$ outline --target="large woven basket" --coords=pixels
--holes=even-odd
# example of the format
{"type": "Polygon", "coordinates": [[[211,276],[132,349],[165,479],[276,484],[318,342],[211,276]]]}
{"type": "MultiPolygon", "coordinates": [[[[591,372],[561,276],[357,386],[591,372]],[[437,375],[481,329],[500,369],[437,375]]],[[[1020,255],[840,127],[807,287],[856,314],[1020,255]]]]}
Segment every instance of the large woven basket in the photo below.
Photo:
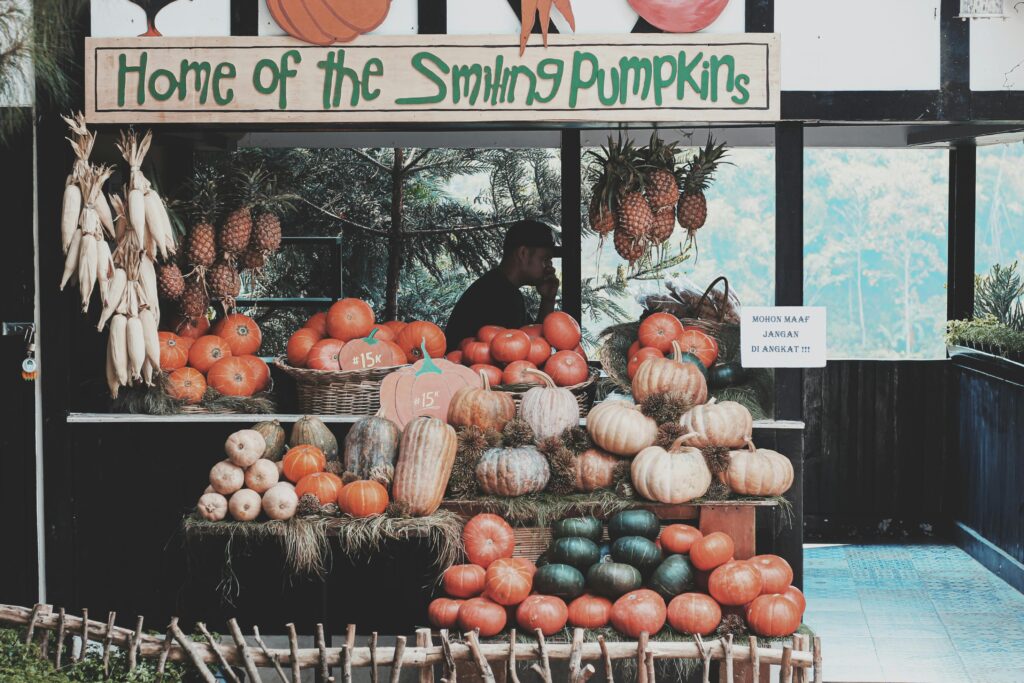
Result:
{"type": "MultiPolygon", "coordinates": [[[[586,417],[594,400],[594,384],[600,374],[599,370],[591,368],[589,376],[584,382],[574,385],[564,387],[572,392],[576,398],[580,411],[580,417],[586,417]]],[[[524,394],[532,388],[540,386],[536,384],[516,384],[512,385],[502,385],[491,387],[493,390],[511,393],[518,412],[524,394]]]]}
{"type": "Polygon", "coordinates": [[[349,371],[331,371],[297,368],[288,364],[283,356],[273,362],[277,368],[295,380],[299,412],[310,414],[373,415],[380,409],[379,393],[382,381],[389,374],[407,365],[349,371]]]}

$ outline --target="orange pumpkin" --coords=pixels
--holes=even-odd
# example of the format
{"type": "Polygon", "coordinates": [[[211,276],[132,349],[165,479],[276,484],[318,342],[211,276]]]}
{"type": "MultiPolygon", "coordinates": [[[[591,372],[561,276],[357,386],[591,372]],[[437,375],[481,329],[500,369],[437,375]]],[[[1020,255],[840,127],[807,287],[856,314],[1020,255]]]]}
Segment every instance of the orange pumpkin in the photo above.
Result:
{"type": "Polygon", "coordinates": [[[168,377],[166,392],[171,397],[190,405],[199,404],[203,398],[207,387],[207,383],[201,372],[193,368],[184,367],[173,371],[168,377]]]}
{"type": "Polygon", "coordinates": [[[444,355],[445,359],[453,363],[460,364],[462,363],[463,356],[463,352],[460,350],[454,350],[444,355]]]}
{"type": "Polygon", "coordinates": [[[698,570],[707,571],[714,569],[724,564],[734,557],[734,544],[731,538],[723,532],[713,532],[693,542],[690,548],[690,560],[698,570]]]}
{"type": "Polygon", "coordinates": [[[484,595],[500,605],[511,606],[519,604],[529,595],[532,588],[533,573],[522,564],[510,558],[500,558],[493,561],[486,569],[484,595]]]}
{"type": "Polygon", "coordinates": [[[581,344],[576,344],[578,345],[571,350],[578,354],[582,358],[586,361],[590,360],[589,359],[586,353],[581,344]]]}
{"type": "Polygon", "coordinates": [[[270,379],[270,371],[269,367],[263,359],[254,355],[246,355],[239,358],[248,364],[248,365],[255,382],[255,388],[254,393],[263,391],[269,387],[270,379]]]}
{"type": "Polygon", "coordinates": [[[485,325],[478,330],[476,337],[478,340],[489,345],[494,338],[494,337],[506,330],[503,327],[495,325],[485,325]]]}
{"type": "Polygon", "coordinates": [[[678,338],[684,331],[682,323],[676,316],[663,312],[658,312],[652,314],[643,320],[638,328],[638,341],[643,348],[656,348],[664,354],[670,352],[672,348],[671,343],[678,338]]]}
{"type": "Polygon", "coordinates": [[[544,318],[542,325],[544,338],[557,350],[572,350],[581,343],[581,331],[579,323],[571,316],[565,312],[557,311],[549,314],[544,318]]]}
{"type": "Polygon", "coordinates": [[[251,317],[238,313],[233,313],[219,321],[213,328],[213,334],[221,337],[231,349],[232,355],[237,356],[255,354],[261,346],[262,334],[258,325],[251,317]]]}
{"type": "Polygon", "coordinates": [[[464,564],[450,566],[444,573],[442,581],[443,590],[450,596],[457,598],[471,598],[479,595],[484,591],[486,571],[481,567],[474,564],[464,564]]]}
{"type": "Polygon", "coordinates": [[[611,612],[611,623],[615,630],[631,638],[639,638],[641,633],[647,632],[650,636],[658,633],[664,625],[666,620],[666,606],[662,597],[652,590],[646,589],[639,589],[627,593],[614,602],[611,612]]]}
{"type": "Polygon", "coordinates": [[[488,383],[493,386],[501,385],[503,381],[503,374],[502,370],[493,365],[481,364],[473,364],[469,368],[478,374],[483,373],[487,378],[488,383]]]}
{"type": "Polygon", "coordinates": [[[698,528],[683,524],[671,524],[663,528],[659,538],[665,551],[672,554],[689,554],[692,544],[697,540],[703,537],[702,533],[698,528]]]}
{"type": "Polygon", "coordinates": [[[299,445],[288,450],[284,456],[282,468],[285,475],[291,482],[296,483],[307,475],[324,471],[326,464],[326,457],[320,449],[311,445],[299,445]]]}
{"type": "Polygon", "coordinates": [[[316,313],[309,318],[303,326],[304,329],[311,329],[318,333],[320,338],[327,336],[327,313],[322,311],[316,313]]]}
{"type": "Polygon", "coordinates": [[[673,598],[667,607],[667,619],[672,628],[682,633],[691,634],[709,635],[717,628],[722,618],[722,611],[719,605],[709,596],[698,593],[684,593],[673,598]]]}
{"type": "Polygon", "coordinates": [[[507,366],[502,374],[501,384],[505,385],[528,384],[540,384],[541,380],[531,373],[526,371],[538,369],[532,362],[525,360],[512,362],[507,366]]]}
{"type": "Polygon", "coordinates": [[[662,352],[656,348],[651,347],[647,348],[642,348],[630,355],[627,365],[627,377],[632,380],[639,366],[645,361],[652,358],[663,358],[664,356],[662,352]]]}
{"type": "Polygon", "coordinates": [[[452,363],[443,359],[434,359],[428,356],[412,365],[392,372],[382,381],[380,392],[381,415],[393,421],[402,429],[414,418],[424,416],[446,421],[451,399],[460,388],[467,386],[479,386],[480,377],[465,366],[452,363]]]}
{"type": "Polygon", "coordinates": [[[210,328],[210,321],[204,316],[194,319],[186,317],[180,316],[173,321],[172,326],[173,331],[182,337],[195,340],[207,334],[210,328]]]}
{"type": "Polygon", "coordinates": [[[459,608],[458,621],[459,627],[465,631],[470,631],[474,629],[479,629],[479,635],[485,637],[492,637],[500,633],[505,627],[507,620],[507,614],[504,607],[484,597],[476,597],[465,601],[459,608]]]}
{"type": "Polygon", "coordinates": [[[251,363],[240,357],[229,356],[218,361],[210,368],[207,377],[207,382],[209,386],[218,392],[226,396],[235,396],[246,397],[251,396],[257,389],[258,378],[251,363]]]}
{"type": "Polygon", "coordinates": [[[312,346],[306,359],[306,367],[313,369],[327,371],[341,371],[340,363],[341,353],[344,346],[344,342],[333,338],[327,338],[319,341],[312,346]]]}
{"type": "Polygon", "coordinates": [[[182,343],[182,338],[173,332],[161,331],[158,333],[160,345],[160,369],[166,372],[170,372],[183,367],[188,363],[188,346],[182,343]]]}
{"type": "Polygon", "coordinates": [[[381,325],[389,330],[392,334],[392,339],[397,339],[398,335],[407,324],[407,322],[396,320],[382,322],[381,325]]]}
{"type": "Polygon", "coordinates": [[[515,547],[515,537],[511,526],[500,516],[489,513],[482,513],[471,518],[463,528],[463,543],[469,561],[486,569],[495,560],[503,558],[511,558],[515,547]]]}
{"type": "Polygon", "coordinates": [[[230,348],[220,337],[213,335],[206,335],[196,340],[189,351],[189,365],[203,373],[207,373],[217,361],[232,356],[230,348]]]}
{"type": "Polygon", "coordinates": [[[423,321],[415,321],[405,326],[397,337],[396,342],[405,354],[409,363],[424,358],[424,346],[427,355],[439,359],[445,352],[447,342],[443,331],[434,323],[423,321]]]}
{"type": "Polygon", "coordinates": [[[763,581],[762,593],[768,594],[783,593],[791,585],[793,578],[793,570],[785,559],[776,555],[767,554],[755,556],[749,559],[748,563],[755,567],[761,574],[763,581]]]}
{"type": "Polygon", "coordinates": [[[461,388],[453,395],[449,405],[447,420],[450,425],[457,427],[476,426],[483,430],[492,429],[499,432],[516,416],[516,406],[510,393],[498,391],[492,391],[487,372],[480,372],[482,383],[478,386],[470,386],[461,388]]]}
{"type": "Polygon", "coordinates": [[[756,634],[767,637],[781,637],[791,635],[799,628],[802,616],[799,606],[792,600],[782,595],[762,595],[754,599],[747,608],[746,613],[748,625],[756,634]]]}
{"type": "Polygon", "coordinates": [[[471,365],[493,365],[493,359],[491,355],[489,344],[481,341],[472,340],[468,342],[463,350],[464,363],[471,365]]]}
{"type": "Polygon", "coordinates": [[[511,557],[511,561],[517,563],[521,566],[532,576],[536,574],[537,570],[536,564],[530,559],[522,557],[511,557]]]}
{"type": "Polygon", "coordinates": [[[589,375],[589,368],[585,359],[574,351],[568,350],[557,352],[548,359],[544,366],[544,372],[551,377],[557,386],[564,387],[577,385],[585,381],[589,375]]]}
{"type": "Polygon", "coordinates": [[[526,360],[539,367],[545,363],[552,356],[552,349],[549,343],[541,337],[537,337],[530,340],[531,346],[526,360]]]}
{"type": "Polygon", "coordinates": [[[339,493],[337,501],[341,511],[354,517],[367,517],[385,512],[389,503],[389,497],[387,489],[377,481],[367,480],[359,480],[347,484],[339,493]]]}
{"type": "Polygon", "coordinates": [[[568,609],[564,601],[558,597],[543,595],[530,595],[523,600],[516,610],[516,619],[520,627],[533,634],[539,628],[544,636],[550,636],[564,629],[568,619],[568,609]]]}
{"type": "Polygon", "coordinates": [[[295,367],[306,367],[306,362],[311,349],[318,342],[323,338],[314,328],[303,328],[293,333],[288,342],[286,351],[289,364],[295,367]]]}
{"type": "Polygon", "coordinates": [[[335,474],[328,472],[315,472],[302,477],[297,483],[295,489],[296,496],[300,498],[307,493],[314,494],[322,505],[336,502],[343,487],[342,480],[335,474]]]}
{"type": "Polygon", "coordinates": [[[798,587],[790,585],[786,589],[781,595],[791,600],[799,607],[802,616],[806,608],[806,601],[805,597],[798,587]]]}
{"type": "Polygon", "coordinates": [[[405,353],[395,344],[379,338],[380,328],[374,328],[367,337],[351,340],[344,344],[339,357],[341,370],[345,371],[370,369],[376,367],[388,367],[405,364],[405,353]]]}
{"type": "Polygon", "coordinates": [[[528,335],[532,339],[543,338],[543,324],[529,324],[519,328],[528,335]]]}
{"type": "Polygon", "coordinates": [[[330,337],[345,342],[350,340],[367,336],[373,328],[375,320],[373,311],[367,302],[354,298],[346,298],[334,303],[327,313],[326,320],[327,331],[330,337]]]}
{"type": "Polygon", "coordinates": [[[687,352],[696,356],[706,368],[711,368],[718,355],[718,347],[717,342],[708,335],[700,330],[695,328],[688,328],[681,332],[677,340],[683,352],[687,352]]]}
{"type": "Polygon", "coordinates": [[[733,561],[718,567],[711,574],[708,581],[708,590],[710,594],[721,606],[740,606],[748,603],[762,593],[763,581],[760,571],[756,567],[745,561],[733,561]]]}
{"type": "Polygon", "coordinates": [[[684,361],[678,342],[672,341],[672,353],[669,357],[648,359],[639,365],[631,381],[632,394],[637,402],[642,402],[651,395],[663,393],[671,394],[685,401],[687,409],[707,402],[707,386],[705,377],[696,364],[684,361]]]}
{"type": "Polygon", "coordinates": [[[428,619],[430,624],[435,627],[441,629],[451,629],[457,625],[458,615],[459,609],[464,601],[455,599],[443,598],[436,599],[431,602],[428,608],[428,619]]]}
{"type": "Polygon", "coordinates": [[[530,353],[531,347],[530,337],[524,332],[520,330],[505,330],[494,336],[490,343],[491,356],[500,363],[510,363],[514,361],[526,360],[530,353]]]}
{"type": "Polygon", "coordinates": [[[639,340],[635,340],[630,346],[627,352],[626,357],[627,359],[631,358],[642,348],[639,340]]]}
{"type": "Polygon", "coordinates": [[[604,597],[588,594],[584,594],[573,600],[568,607],[568,622],[575,627],[596,629],[606,627],[611,617],[612,601],[604,597]]]}

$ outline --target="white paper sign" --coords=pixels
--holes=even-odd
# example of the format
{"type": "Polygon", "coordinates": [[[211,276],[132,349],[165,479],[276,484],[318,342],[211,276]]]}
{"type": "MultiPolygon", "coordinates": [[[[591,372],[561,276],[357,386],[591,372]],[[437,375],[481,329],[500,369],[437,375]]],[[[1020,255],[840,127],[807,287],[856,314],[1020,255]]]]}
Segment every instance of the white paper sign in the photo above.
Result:
{"type": "Polygon", "coordinates": [[[797,306],[767,307],[743,306],[741,310],[741,365],[748,368],[801,368],[824,367],[826,363],[826,307],[801,307],[797,306]]]}

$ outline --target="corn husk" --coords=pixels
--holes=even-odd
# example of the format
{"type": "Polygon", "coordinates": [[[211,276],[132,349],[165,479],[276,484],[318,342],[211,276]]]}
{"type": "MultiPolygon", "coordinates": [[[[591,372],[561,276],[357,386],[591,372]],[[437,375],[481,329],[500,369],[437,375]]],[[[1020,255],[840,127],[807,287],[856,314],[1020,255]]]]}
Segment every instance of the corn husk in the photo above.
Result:
{"type": "Polygon", "coordinates": [[[160,346],[157,321],[154,316],[152,310],[148,308],[143,308],[140,312],[139,317],[141,321],[143,331],[144,339],[146,360],[154,367],[159,368],[160,364],[160,346]]]}
{"type": "Polygon", "coordinates": [[[142,379],[147,386],[153,386],[154,384],[153,380],[154,370],[153,366],[147,356],[142,369],[142,379]]]}
{"type": "Polygon", "coordinates": [[[100,193],[95,202],[94,207],[97,213],[105,233],[111,239],[116,239],[116,234],[113,222],[111,208],[105,195],[100,193]]]}
{"type": "Polygon", "coordinates": [[[167,258],[167,252],[165,242],[161,203],[157,194],[150,190],[143,193],[147,237],[152,246],[152,251],[147,246],[147,253],[154,261],[157,253],[163,258],[167,258]]]}
{"type": "Polygon", "coordinates": [[[96,278],[99,289],[101,301],[101,305],[105,305],[106,295],[110,276],[112,275],[114,268],[110,249],[105,239],[99,239],[97,246],[96,278]]]}
{"type": "Polygon", "coordinates": [[[106,379],[108,388],[113,399],[118,398],[119,389],[121,385],[118,378],[117,372],[115,368],[112,350],[113,342],[112,335],[108,342],[106,357],[106,379]]]}
{"type": "Polygon", "coordinates": [[[108,284],[107,289],[103,299],[104,303],[99,322],[96,330],[101,331],[113,314],[123,299],[127,283],[127,274],[125,270],[121,268],[115,268],[108,284]]]}
{"type": "Polygon", "coordinates": [[[141,190],[135,189],[130,189],[128,195],[128,220],[140,243],[146,244],[146,234],[145,205],[144,196],[141,190]]]}
{"type": "Polygon", "coordinates": [[[82,201],[82,194],[76,180],[66,185],[64,193],[61,223],[61,232],[63,253],[67,254],[74,234],[78,229],[79,216],[81,211],[82,201]]]}
{"type": "Polygon", "coordinates": [[[72,236],[65,260],[65,264],[60,285],[61,292],[77,270],[80,253],[80,247],[82,239],[82,232],[76,228],[72,236]]]}
{"type": "Polygon", "coordinates": [[[110,325],[110,334],[108,342],[117,379],[119,385],[127,385],[129,380],[129,370],[127,336],[128,319],[123,314],[117,314],[112,319],[110,325]]]}
{"type": "Polygon", "coordinates": [[[141,320],[138,316],[127,318],[126,331],[127,352],[130,374],[132,380],[141,379],[142,367],[146,358],[145,338],[141,320]]]}
{"type": "Polygon", "coordinates": [[[91,297],[97,278],[96,272],[98,259],[97,250],[97,241],[93,235],[83,233],[79,258],[78,271],[79,285],[83,312],[87,311],[91,297]]]}

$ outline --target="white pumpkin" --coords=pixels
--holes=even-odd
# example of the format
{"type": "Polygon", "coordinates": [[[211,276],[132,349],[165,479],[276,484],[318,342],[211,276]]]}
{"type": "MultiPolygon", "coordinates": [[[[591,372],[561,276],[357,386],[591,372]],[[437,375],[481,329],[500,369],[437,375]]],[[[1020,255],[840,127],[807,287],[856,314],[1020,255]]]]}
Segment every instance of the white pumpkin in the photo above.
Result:
{"type": "Polygon", "coordinates": [[[221,521],[226,517],[228,510],[228,500],[221,494],[214,492],[209,492],[202,495],[198,502],[197,509],[198,514],[208,521],[221,521]]]}
{"type": "Polygon", "coordinates": [[[279,477],[279,472],[275,462],[264,459],[259,459],[245,470],[245,486],[250,489],[262,494],[278,483],[279,477]]]}
{"type": "Polygon", "coordinates": [[[711,398],[706,404],[695,406],[683,414],[680,420],[681,426],[688,432],[694,433],[693,437],[687,439],[686,444],[698,448],[717,446],[732,448],[743,448],[752,437],[752,416],[745,406],[737,402],[727,401],[717,403],[715,398],[711,398]]]}
{"type": "Polygon", "coordinates": [[[204,495],[210,493],[214,493],[216,492],[213,487],[212,485],[208,485],[204,490],[203,493],[204,495]]]}
{"type": "Polygon", "coordinates": [[[679,437],[668,450],[656,445],[644,449],[633,460],[631,466],[631,477],[635,489],[645,499],[667,504],[679,504],[688,502],[705,494],[711,483],[712,475],[700,450],[682,445],[684,437],[679,437]]]}
{"type": "Polygon", "coordinates": [[[614,455],[632,457],[645,448],[653,444],[657,437],[657,425],[653,419],[643,414],[637,405],[621,400],[607,400],[599,403],[591,409],[587,417],[587,429],[591,438],[598,447],[614,455]]]}
{"type": "Polygon", "coordinates": [[[752,441],[748,441],[746,449],[729,451],[730,463],[726,471],[719,474],[719,479],[733,491],[742,495],[765,496],[778,496],[789,490],[793,483],[794,471],[789,458],[773,450],[756,448],[752,441]]]}
{"type": "Polygon", "coordinates": [[[523,396],[520,406],[520,417],[529,424],[538,442],[548,437],[559,436],[568,428],[579,426],[579,404],[571,391],[557,386],[548,374],[529,368],[526,373],[537,376],[544,385],[529,389],[523,396]]]}
{"type": "Polygon", "coordinates": [[[299,501],[293,486],[288,486],[277,484],[264,493],[262,501],[262,508],[269,518],[276,520],[287,520],[294,516],[299,501]]]}
{"type": "Polygon", "coordinates": [[[227,496],[232,494],[242,488],[244,484],[244,472],[242,468],[226,460],[218,463],[211,469],[209,481],[215,492],[227,496]]]}
{"type": "Polygon", "coordinates": [[[252,521],[259,515],[262,504],[262,499],[258,493],[250,489],[242,489],[232,494],[228,506],[232,518],[238,521],[252,521]]]}
{"type": "Polygon", "coordinates": [[[266,449],[266,441],[260,433],[251,429],[244,429],[233,433],[228,438],[225,444],[225,451],[229,460],[234,464],[243,468],[248,467],[261,458],[266,449]]]}

